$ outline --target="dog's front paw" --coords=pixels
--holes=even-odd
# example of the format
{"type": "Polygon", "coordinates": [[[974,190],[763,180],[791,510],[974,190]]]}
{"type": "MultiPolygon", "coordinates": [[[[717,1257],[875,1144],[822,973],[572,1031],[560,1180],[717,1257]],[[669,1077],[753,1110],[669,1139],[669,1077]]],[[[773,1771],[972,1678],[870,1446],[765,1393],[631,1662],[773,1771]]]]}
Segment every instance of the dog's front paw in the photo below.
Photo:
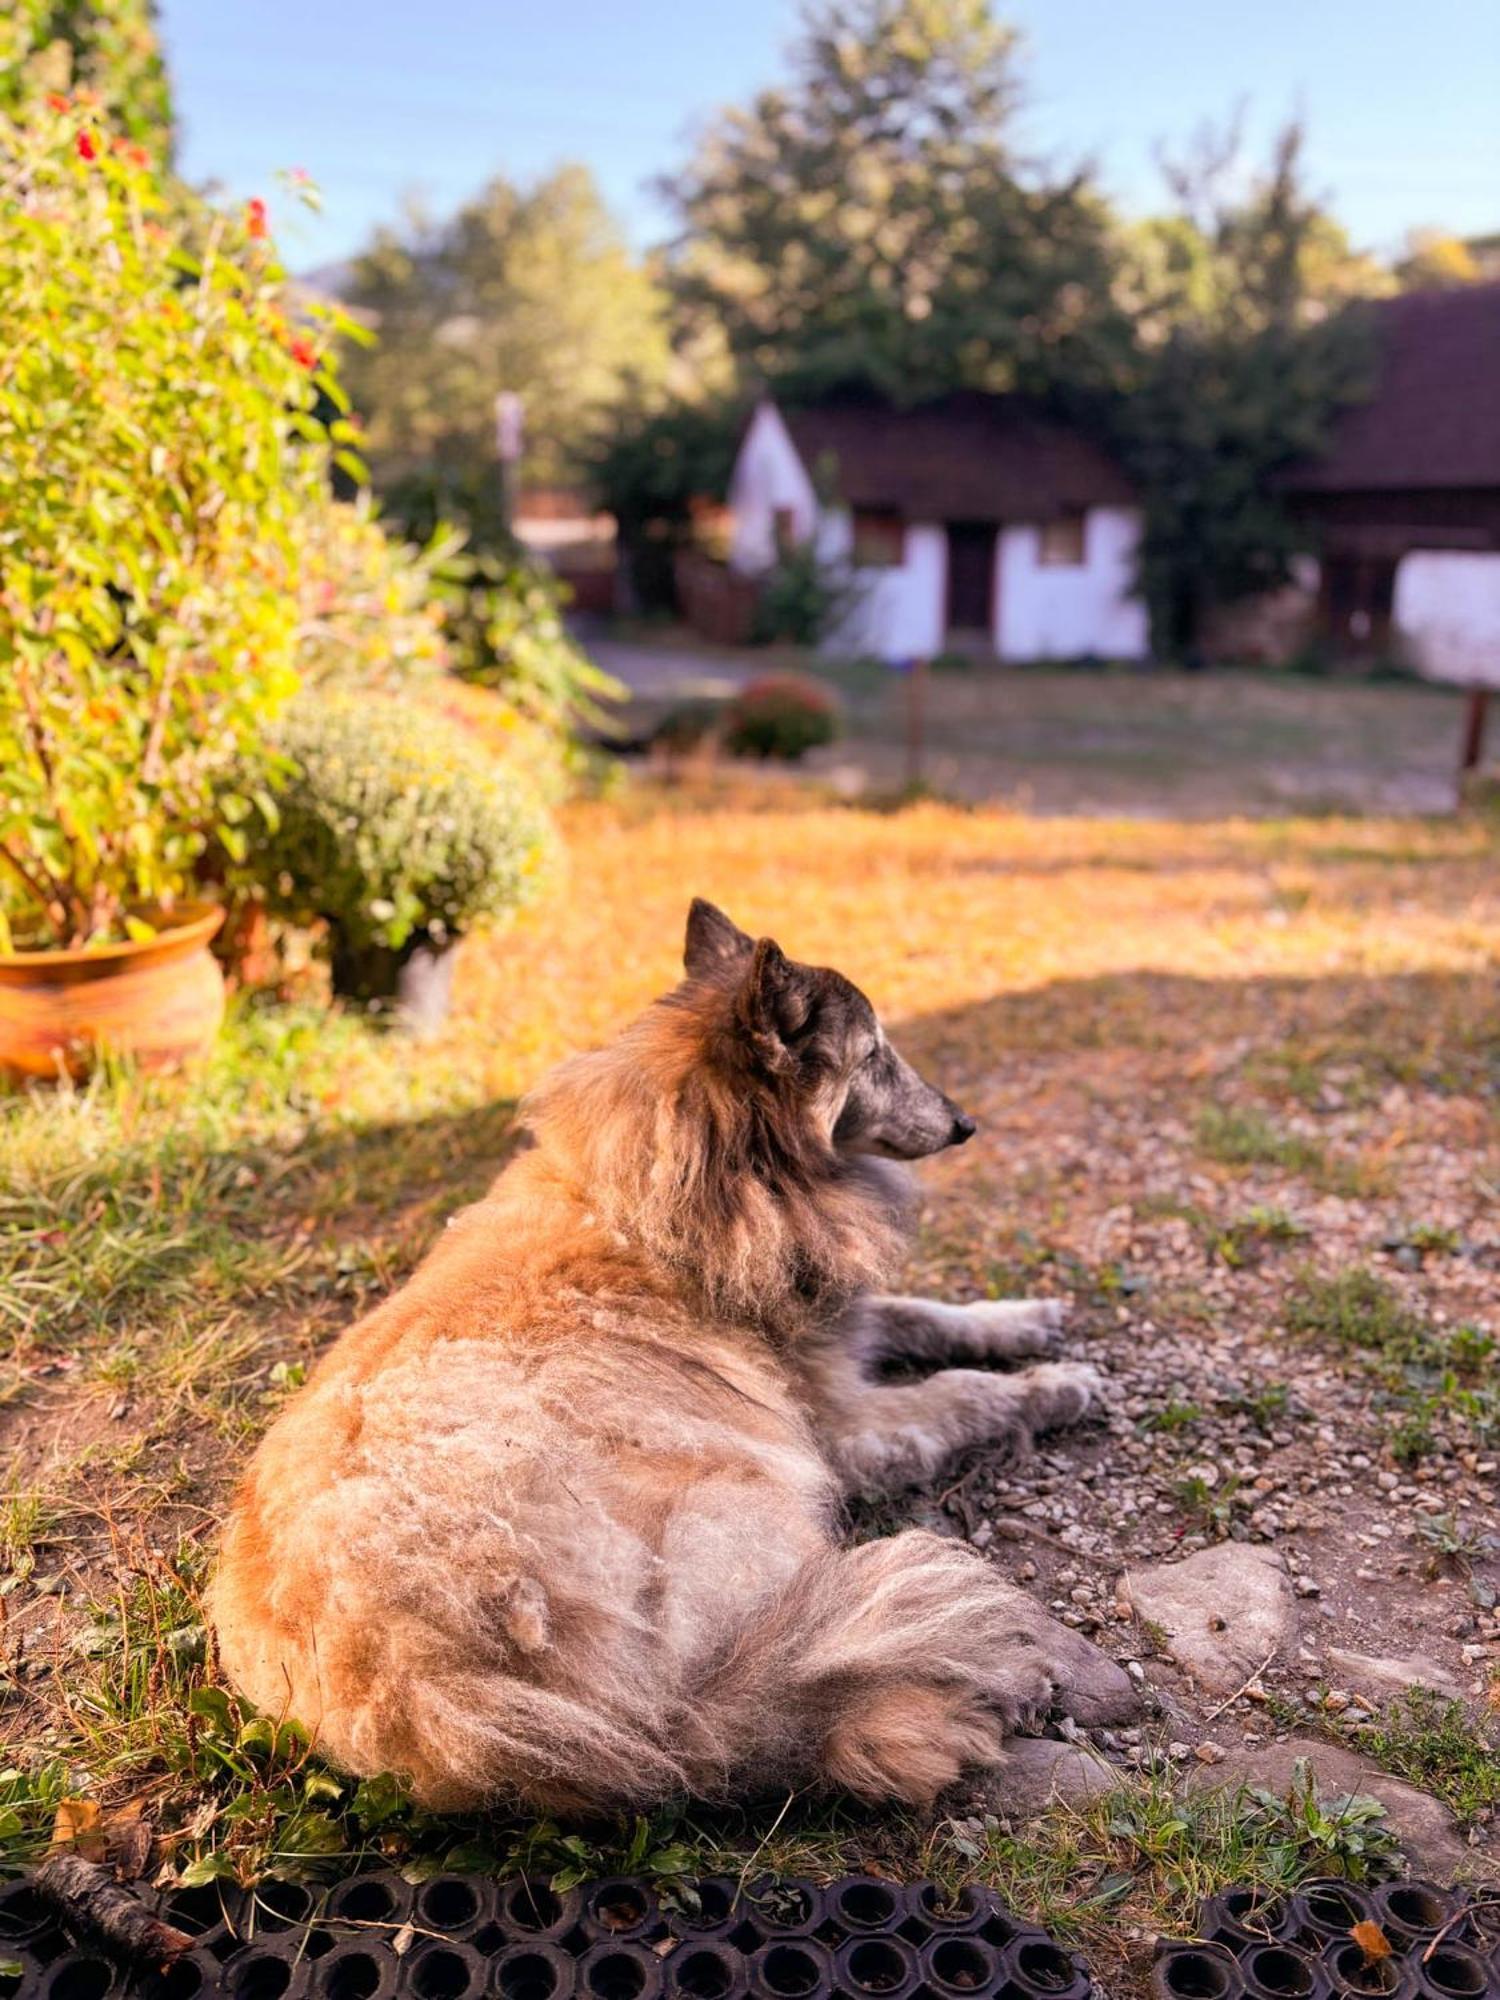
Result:
{"type": "Polygon", "coordinates": [[[1033,1429],[1038,1431],[1076,1424],[1091,1411],[1102,1406],[1105,1396],[1105,1380],[1092,1364],[1070,1361],[1041,1362],[1024,1371],[1022,1378],[1027,1388],[1033,1429]]]}
{"type": "Polygon", "coordinates": [[[964,1309],[995,1354],[1016,1357],[1054,1355],[1061,1349],[1068,1312],[1063,1302],[1055,1299],[980,1301],[964,1309]]]}

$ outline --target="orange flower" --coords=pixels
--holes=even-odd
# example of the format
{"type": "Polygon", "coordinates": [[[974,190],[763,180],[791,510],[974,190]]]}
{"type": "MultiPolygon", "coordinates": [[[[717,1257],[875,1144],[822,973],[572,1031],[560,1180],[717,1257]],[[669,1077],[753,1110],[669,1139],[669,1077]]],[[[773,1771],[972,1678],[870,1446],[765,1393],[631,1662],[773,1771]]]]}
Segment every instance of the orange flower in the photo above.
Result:
{"type": "Polygon", "coordinates": [[[303,368],[310,370],[317,366],[317,354],[311,343],[303,338],[292,341],[290,349],[291,356],[303,368]]]}
{"type": "Polygon", "coordinates": [[[45,101],[49,109],[57,113],[66,112],[70,107],[70,101],[66,96],[56,92],[48,93],[45,101]]]}
{"type": "Polygon", "coordinates": [[[252,198],[247,204],[246,220],[248,233],[252,239],[264,239],[268,232],[266,205],[260,198],[252,198]]]}

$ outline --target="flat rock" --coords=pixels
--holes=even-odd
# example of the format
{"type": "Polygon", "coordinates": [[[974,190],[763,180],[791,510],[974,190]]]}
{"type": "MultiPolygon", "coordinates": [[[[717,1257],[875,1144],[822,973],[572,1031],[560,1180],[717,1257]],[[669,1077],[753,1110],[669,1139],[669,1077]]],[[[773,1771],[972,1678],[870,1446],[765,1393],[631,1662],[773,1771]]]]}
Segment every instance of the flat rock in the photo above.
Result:
{"type": "Polygon", "coordinates": [[[1379,1656],[1330,1647],[1324,1656],[1327,1667],[1341,1682],[1360,1692],[1373,1693],[1383,1698],[1415,1686],[1431,1689],[1451,1699],[1461,1699],[1467,1690],[1446,1669],[1424,1656],[1379,1656]]]}
{"type": "Polygon", "coordinates": [[[1185,1781],[1190,1789],[1217,1789],[1253,1785],[1278,1793],[1287,1793],[1293,1782],[1295,1764],[1304,1759],[1311,1765],[1321,1795],[1360,1794],[1378,1799],[1386,1809],[1387,1825],[1421,1875],[1440,1882],[1477,1877],[1487,1880],[1500,1878],[1500,1864],[1492,1854],[1468,1846],[1451,1813],[1437,1799],[1386,1773],[1350,1749],[1314,1738],[1294,1738],[1255,1749],[1231,1749],[1220,1763],[1192,1772],[1185,1781]]]}
{"type": "Polygon", "coordinates": [[[1007,1745],[1002,1765],[982,1781],[986,1807],[1000,1815],[1033,1815],[1059,1803],[1081,1804],[1121,1784],[1123,1772],[1089,1747],[1048,1738],[1013,1738],[1007,1745]]]}
{"type": "Polygon", "coordinates": [[[1292,1585],[1281,1560],[1260,1546],[1226,1541],[1175,1563],[1148,1566],[1126,1572],[1120,1588],[1139,1620],[1161,1629],[1167,1654],[1202,1688],[1213,1693],[1232,1694],[1288,1641],[1296,1619],[1292,1585]]]}

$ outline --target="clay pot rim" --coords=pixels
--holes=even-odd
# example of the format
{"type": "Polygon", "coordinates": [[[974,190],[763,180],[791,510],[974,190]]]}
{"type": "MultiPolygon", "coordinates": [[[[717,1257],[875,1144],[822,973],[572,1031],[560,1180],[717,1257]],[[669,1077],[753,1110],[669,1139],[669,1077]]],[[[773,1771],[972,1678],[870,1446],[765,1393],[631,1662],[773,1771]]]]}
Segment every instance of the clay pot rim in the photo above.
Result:
{"type": "Polygon", "coordinates": [[[141,961],[155,955],[207,943],[217,933],[226,918],[223,905],[187,901],[171,912],[171,919],[152,938],[78,947],[0,952],[0,981],[10,972],[27,973],[103,968],[141,961]]]}

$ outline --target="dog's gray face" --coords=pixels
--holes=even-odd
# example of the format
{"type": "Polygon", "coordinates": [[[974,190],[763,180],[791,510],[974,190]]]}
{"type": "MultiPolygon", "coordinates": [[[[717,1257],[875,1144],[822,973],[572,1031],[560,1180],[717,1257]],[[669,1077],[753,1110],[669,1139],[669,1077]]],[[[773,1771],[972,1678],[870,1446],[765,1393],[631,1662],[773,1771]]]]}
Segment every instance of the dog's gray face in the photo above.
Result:
{"type": "Polygon", "coordinates": [[[714,906],[695,898],[688,919],[685,965],[690,978],[708,979],[735,990],[735,1020],[756,1059],[770,1073],[799,1080],[822,1115],[839,1152],[912,1161],[968,1140],[977,1127],[943,1092],[928,1084],[890,1045],[867,998],[840,973],[790,962],[771,939],[754,942],[714,906]]]}

